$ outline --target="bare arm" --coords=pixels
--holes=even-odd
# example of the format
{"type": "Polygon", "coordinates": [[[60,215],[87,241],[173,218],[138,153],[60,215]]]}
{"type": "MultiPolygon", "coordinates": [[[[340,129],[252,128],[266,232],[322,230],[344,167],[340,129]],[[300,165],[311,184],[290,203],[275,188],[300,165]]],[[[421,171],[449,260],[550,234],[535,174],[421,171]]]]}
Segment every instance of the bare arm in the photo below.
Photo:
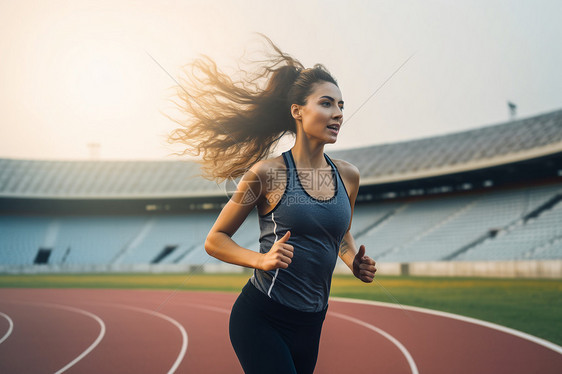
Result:
{"type": "Polygon", "coordinates": [[[357,252],[357,249],[355,244],[354,239],[349,229],[344,236],[339,248],[339,256],[346,265],[353,271],[353,261],[357,252]]]}
{"type": "Polygon", "coordinates": [[[263,254],[240,246],[231,238],[255,206],[260,202],[264,195],[264,183],[259,182],[263,176],[263,164],[256,164],[251,170],[246,173],[240,182],[236,192],[222,210],[207,237],[205,243],[205,248],[208,254],[222,261],[241,266],[266,270],[278,268],[287,268],[293,255],[293,248],[290,244],[286,243],[290,236],[290,232],[276,242],[267,254],[263,254]]]}
{"type": "MultiPolygon", "coordinates": [[[[365,256],[365,246],[361,245],[358,250],[350,230],[351,226],[351,221],[348,229],[343,238],[340,244],[339,251],[339,256],[342,260],[350,269],[356,277],[364,282],[369,283],[373,281],[376,271],[376,262],[368,256],[365,256]]],[[[354,207],[359,187],[359,173],[356,167],[347,163],[342,163],[340,160],[338,167],[340,173],[344,179],[351,203],[352,215],[353,216],[354,207]]]]}

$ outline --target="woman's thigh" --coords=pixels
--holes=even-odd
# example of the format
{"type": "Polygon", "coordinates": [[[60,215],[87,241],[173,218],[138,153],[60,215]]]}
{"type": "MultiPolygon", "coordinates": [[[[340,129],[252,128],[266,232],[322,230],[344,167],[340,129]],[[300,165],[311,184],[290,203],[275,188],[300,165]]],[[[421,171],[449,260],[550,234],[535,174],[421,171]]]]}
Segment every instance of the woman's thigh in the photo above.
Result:
{"type": "Polygon", "coordinates": [[[289,347],[281,335],[265,316],[248,301],[243,299],[243,297],[239,297],[233,307],[230,318],[229,331],[231,343],[246,374],[255,374],[271,373],[288,374],[297,373],[289,347]]]}
{"type": "Polygon", "coordinates": [[[289,338],[285,339],[288,343],[291,355],[296,368],[297,373],[302,374],[312,374],[316,365],[317,360],[322,323],[321,322],[317,324],[306,326],[299,326],[289,338]]]}

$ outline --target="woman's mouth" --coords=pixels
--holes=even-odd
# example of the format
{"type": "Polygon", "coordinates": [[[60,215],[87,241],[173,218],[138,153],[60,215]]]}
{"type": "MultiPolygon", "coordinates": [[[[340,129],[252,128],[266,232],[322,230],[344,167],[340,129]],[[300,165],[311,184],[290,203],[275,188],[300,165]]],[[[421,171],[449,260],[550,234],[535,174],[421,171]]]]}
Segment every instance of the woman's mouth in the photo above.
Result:
{"type": "Polygon", "coordinates": [[[331,132],[335,134],[336,136],[339,132],[340,126],[339,124],[333,124],[326,127],[331,130],[331,132]]]}

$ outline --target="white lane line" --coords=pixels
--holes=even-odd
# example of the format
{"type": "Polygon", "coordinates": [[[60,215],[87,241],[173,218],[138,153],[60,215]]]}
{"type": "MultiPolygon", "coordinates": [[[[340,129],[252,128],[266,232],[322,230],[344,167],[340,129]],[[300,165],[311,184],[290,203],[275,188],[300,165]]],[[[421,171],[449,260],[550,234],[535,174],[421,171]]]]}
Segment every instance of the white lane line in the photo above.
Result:
{"type": "Polygon", "coordinates": [[[100,317],[94,314],[82,309],[64,305],[49,303],[27,302],[9,301],[10,303],[27,305],[61,309],[85,315],[95,320],[99,324],[100,328],[100,332],[97,337],[92,344],[77,357],[62,368],[55,372],[55,374],[59,374],[64,372],[74,365],[88,354],[100,343],[104,336],[106,331],[105,323],[103,321],[100,317]]]}
{"type": "MultiPolygon", "coordinates": [[[[413,374],[419,374],[416,364],[408,350],[394,337],[383,330],[365,322],[350,316],[334,312],[329,312],[329,314],[338,318],[344,319],[354,323],[358,324],[376,332],[380,334],[384,337],[389,340],[400,350],[407,360],[411,370],[413,374]]],[[[230,310],[218,307],[211,306],[199,304],[185,303],[181,303],[181,305],[203,309],[226,314],[230,314],[230,310]]]]}
{"type": "Polygon", "coordinates": [[[400,306],[395,304],[366,300],[350,299],[346,298],[334,297],[331,300],[348,303],[351,303],[399,309],[405,309],[417,312],[454,319],[478,325],[506,333],[523,339],[542,346],[558,353],[562,355],[562,347],[556,344],[546,340],[521,331],[493,323],[477,319],[451,313],[434,310],[423,308],[404,305],[400,306]]]}
{"type": "Polygon", "coordinates": [[[119,304],[96,304],[99,305],[107,305],[117,307],[119,308],[132,310],[148,314],[165,320],[177,327],[181,334],[182,338],[182,345],[179,354],[174,363],[167,373],[171,374],[175,373],[178,367],[182,361],[186,353],[188,344],[188,336],[186,331],[180,323],[174,319],[164,314],[148,309],[119,304]]]}
{"type": "Polygon", "coordinates": [[[73,366],[87,355],[94,349],[96,348],[103,338],[105,334],[106,330],[105,324],[102,319],[98,316],[92,313],[82,309],[74,307],[64,305],[48,303],[24,303],[22,304],[35,305],[45,307],[56,308],[66,310],[77,313],[82,314],[89,317],[93,319],[98,323],[100,327],[100,331],[97,337],[91,345],[73,360],[66,365],[62,368],[55,372],[55,374],[59,374],[64,372],[73,366]]]}
{"type": "MultiPolygon", "coordinates": [[[[419,374],[419,372],[416,364],[408,350],[403,346],[403,344],[394,337],[385,331],[372,325],[360,320],[353,317],[335,312],[329,312],[330,315],[358,324],[376,332],[380,334],[384,337],[392,342],[402,353],[405,357],[408,363],[413,374],[419,374]]],[[[211,306],[199,304],[186,303],[182,303],[182,305],[192,307],[208,310],[220,313],[230,314],[230,310],[218,307],[211,306]]]]}
{"type": "Polygon", "coordinates": [[[45,305],[50,305],[54,307],[67,310],[76,312],[87,316],[95,320],[99,324],[100,328],[100,332],[94,342],[85,350],[77,357],[62,368],[58,370],[55,374],[59,374],[64,372],[73,366],[82,359],[88,354],[100,343],[103,338],[105,334],[106,329],[105,324],[101,318],[96,315],[85,310],[73,307],[55,304],[42,304],[45,305]]]}
{"type": "Polygon", "coordinates": [[[9,326],[8,330],[0,340],[0,344],[4,342],[11,334],[13,330],[13,326],[14,326],[12,319],[6,314],[2,312],[0,312],[0,316],[1,316],[8,320],[9,326]]]}
{"type": "MultiPolygon", "coordinates": [[[[100,331],[97,337],[91,345],[87,348],[77,357],[62,368],[55,372],[55,374],[59,374],[64,372],[74,365],[88,354],[94,349],[96,348],[103,338],[105,334],[106,330],[105,324],[102,319],[98,316],[85,310],[77,308],[64,305],[49,303],[28,302],[18,301],[9,301],[10,303],[44,307],[51,308],[57,308],[74,312],[82,314],[87,316],[93,319],[98,323],[100,327],[100,331]]],[[[6,337],[10,334],[6,334],[0,341],[0,344],[6,337]]],[[[5,314],[0,312],[3,316],[5,314]]],[[[9,332],[11,333],[11,329],[9,332]]]]}
{"type": "Polygon", "coordinates": [[[416,364],[408,350],[405,348],[403,344],[394,337],[385,331],[370,324],[366,322],[350,316],[343,314],[335,312],[328,312],[328,314],[338,318],[344,319],[349,321],[360,325],[366,328],[376,332],[384,337],[393,343],[402,353],[405,357],[411,370],[412,374],[419,374],[419,372],[416,364]]]}

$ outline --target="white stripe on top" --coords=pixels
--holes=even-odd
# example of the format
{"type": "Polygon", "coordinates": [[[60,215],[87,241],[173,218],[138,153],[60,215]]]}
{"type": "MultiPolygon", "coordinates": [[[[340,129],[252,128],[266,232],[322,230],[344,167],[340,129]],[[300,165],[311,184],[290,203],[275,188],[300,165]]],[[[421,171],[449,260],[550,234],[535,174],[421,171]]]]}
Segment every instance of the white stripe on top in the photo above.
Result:
{"type": "MultiPolygon", "coordinates": [[[[267,294],[271,299],[271,292],[279,272],[279,268],[277,268],[271,284],[267,294]]],[[[274,229],[273,229],[275,236],[275,242],[279,241],[278,240],[278,236],[276,231],[277,229],[277,223],[274,218],[274,213],[271,214],[271,215],[273,223],[274,223],[274,229]]]]}

